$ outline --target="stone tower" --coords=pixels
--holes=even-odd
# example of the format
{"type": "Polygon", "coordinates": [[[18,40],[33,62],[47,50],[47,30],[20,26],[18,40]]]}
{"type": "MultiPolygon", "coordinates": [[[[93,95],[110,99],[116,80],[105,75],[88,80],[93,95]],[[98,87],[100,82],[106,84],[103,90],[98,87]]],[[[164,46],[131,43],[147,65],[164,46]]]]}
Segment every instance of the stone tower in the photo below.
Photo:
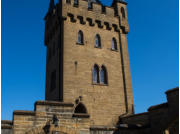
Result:
{"type": "Polygon", "coordinates": [[[114,0],[111,7],[101,5],[100,0],[61,0],[56,4],[54,4],[54,0],[50,0],[49,11],[45,17],[45,44],[47,48],[46,82],[46,100],[51,101],[71,102],[78,106],[81,104],[80,112],[86,112],[90,115],[91,125],[101,125],[112,126],[117,123],[119,116],[123,116],[133,114],[133,97],[130,70],[127,41],[127,35],[129,31],[126,2],[118,0],[114,0]]]}
{"type": "Polygon", "coordinates": [[[54,0],[51,0],[48,12],[45,18],[46,23],[45,40],[45,44],[47,47],[47,60],[46,83],[46,101],[37,101],[35,102],[33,111],[15,110],[13,113],[13,121],[1,121],[1,133],[4,134],[153,134],[179,134],[179,88],[172,89],[166,92],[168,102],[150,107],[147,112],[138,114],[133,114],[133,98],[128,54],[127,39],[127,34],[129,30],[126,7],[127,3],[123,1],[114,0],[111,7],[104,6],[97,0],[59,0],[59,4],[54,4],[54,0]]]}

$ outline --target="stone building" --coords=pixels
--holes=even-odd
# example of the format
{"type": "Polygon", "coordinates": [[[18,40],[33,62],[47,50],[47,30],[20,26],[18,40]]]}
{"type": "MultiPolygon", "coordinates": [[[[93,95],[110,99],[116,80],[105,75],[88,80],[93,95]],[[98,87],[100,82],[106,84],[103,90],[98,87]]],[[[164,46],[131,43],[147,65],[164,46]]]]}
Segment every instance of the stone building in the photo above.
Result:
{"type": "Polygon", "coordinates": [[[45,45],[47,48],[46,81],[46,101],[36,101],[34,107],[34,111],[14,111],[13,116],[13,121],[2,121],[2,133],[7,134],[11,133],[15,134],[32,133],[42,134],[46,133],[59,134],[107,134],[118,133],[127,134],[146,133],[161,134],[166,131],[177,134],[178,114],[173,112],[178,111],[177,100],[179,92],[178,88],[171,91],[167,92],[168,101],[167,103],[150,108],[148,112],[136,115],[134,115],[133,96],[127,42],[127,35],[129,31],[127,11],[126,7],[127,3],[121,0],[114,0],[111,7],[104,6],[97,0],[60,0],[55,6],[54,0],[50,0],[49,9],[45,17],[45,45]],[[156,130],[158,118],[161,118],[162,124],[156,130]],[[165,117],[169,122],[163,125],[165,117]],[[168,117],[172,114],[172,119],[168,117]],[[165,116],[159,116],[160,114],[165,116]],[[174,123],[170,126],[168,125],[174,123]]]}
{"type": "Polygon", "coordinates": [[[115,132],[113,133],[118,134],[179,134],[179,88],[175,88],[170,90],[169,90],[166,92],[167,102],[165,103],[150,107],[148,110],[148,112],[137,114],[132,115],[125,117],[120,117],[119,120],[118,127],[117,125],[118,130],[115,132]]]}
{"type": "Polygon", "coordinates": [[[46,100],[75,103],[77,106],[80,100],[87,113],[91,115],[90,118],[92,125],[101,125],[110,126],[115,125],[118,120],[119,115],[127,114],[128,115],[133,114],[133,101],[132,88],[129,63],[127,42],[128,24],[126,6],[125,2],[114,1],[112,7],[103,7],[98,1],[74,0],[61,0],[58,4],[54,5],[54,1],[51,0],[49,10],[45,18],[45,44],[47,48],[46,84],[46,100]]]}

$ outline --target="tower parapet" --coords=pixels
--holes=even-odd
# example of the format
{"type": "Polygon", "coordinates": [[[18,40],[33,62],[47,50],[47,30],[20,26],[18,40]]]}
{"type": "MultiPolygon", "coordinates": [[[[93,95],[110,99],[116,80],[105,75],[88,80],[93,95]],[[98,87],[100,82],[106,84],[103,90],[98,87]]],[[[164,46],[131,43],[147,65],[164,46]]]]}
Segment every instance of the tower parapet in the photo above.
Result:
{"type": "MultiPolygon", "coordinates": [[[[95,20],[97,20],[102,23],[101,24],[100,28],[104,27],[108,26],[105,24],[110,23],[108,24],[111,28],[113,24],[117,26],[119,30],[122,29],[122,32],[128,33],[129,31],[128,19],[126,6],[127,4],[127,3],[121,0],[114,0],[112,4],[112,6],[106,6],[102,5],[99,1],[97,2],[91,2],[91,7],[89,7],[89,1],[85,0],[78,0],[77,4],[76,2],[75,4],[74,0],[62,0],[55,6],[54,7],[55,10],[59,10],[57,8],[58,6],[60,10],[61,8],[61,11],[56,13],[60,16],[59,17],[67,19],[67,17],[69,17],[75,22],[78,18],[78,16],[81,16],[85,22],[86,23],[90,22],[87,20],[90,18],[94,24],[95,23],[98,22],[95,20]],[[70,17],[69,15],[69,14],[73,14],[70,17]]],[[[53,5],[51,1],[49,10],[53,7],[53,5]]],[[[49,11],[48,13],[45,18],[47,19],[48,14],[49,15],[49,11]]],[[[50,13],[53,14],[53,12],[50,13]]],[[[110,28],[105,28],[108,29],[110,28]]]]}

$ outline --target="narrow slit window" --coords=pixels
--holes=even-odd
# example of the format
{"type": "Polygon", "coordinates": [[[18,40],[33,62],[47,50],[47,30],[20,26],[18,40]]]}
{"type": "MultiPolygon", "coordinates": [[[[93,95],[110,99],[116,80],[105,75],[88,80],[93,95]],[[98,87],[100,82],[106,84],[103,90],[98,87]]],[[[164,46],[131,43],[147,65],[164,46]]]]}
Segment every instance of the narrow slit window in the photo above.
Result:
{"type": "Polygon", "coordinates": [[[80,31],[78,33],[78,42],[79,44],[83,44],[84,40],[83,37],[84,39],[83,34],[83,33],[84,32],[80,31]]]}
{"type": "Polygon", "coordinates": [[[92,2],[90,1],[88,1],[88,9],[92,9],[92,2]]]}
{"type": "Polygon", "coordinates": [[[99,35],[97,34],[95,38],[95,47],[97,48],[101,48],[101,39],[99,35]]]}
{"type": "Polygon", "coordinates": [[[121,10],[122,18],[125,19],[125,10],[122,6],[121,10]]]}
{"type": "Polygon", "coordinates": [[[78,0],[74,0],[74,5],[78,5],[78,0]]]}
{"type": "Polygon", "coordinates": [[[112,50],[117,50],[117,42],[115,38],[113,38],[112,41],[112,50]]]}

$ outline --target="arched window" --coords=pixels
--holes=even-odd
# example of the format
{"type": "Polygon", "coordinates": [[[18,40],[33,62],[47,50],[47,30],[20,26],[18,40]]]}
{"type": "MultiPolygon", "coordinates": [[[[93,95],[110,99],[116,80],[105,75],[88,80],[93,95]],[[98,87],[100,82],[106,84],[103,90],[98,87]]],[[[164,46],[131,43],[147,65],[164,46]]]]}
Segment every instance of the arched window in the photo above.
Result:
{"type": "Polygon", "coordinates": [[[95,47],[97,48],[101,48],[101,40],[99,35],[97,34],[95,38],[95,47]]]}
{"type": "Polygon", "coordinates": [[[83,33],[84,32],[80,31],[78,33],[78,42],[79,44],[83,44],[83,33]]]}
{"type": "Polygon", "coordinates": [[[92,73],[93,77],[93,83],[99,83],[99,67],[96,65],[94,65],[93,70],[93,75],[92,73]]]}
{"type": "Polygon", "coordinates": [[[115,38],[113,38],[112,41],[112,50],[117,50],[117,42],[115,38]]]}
{"type": "Polygon", "coordinates": [[[82,113],[86,114],[87,112],[87,110],[85,106],[81,103],[79,103],[76,107],[74,113],[82,113]]]}
{"type": "Polygon", "coordinates": [[[92,9],[92,2],[90,1],[88,1],[88,9],[92,9]]]}
{"type": "Polygon", "coordinates": [[[125,19],[125,11],[123,7],[121,7],[121,10],[122,18],[125,19]]]}
{"type": "Polygon", "coordinates": [[[78,5],[78,0],[74,0],[74,5],[78,5]]]}
{"type": "Polygon", "coordinates": [[[102,66],[101,68],[100,75],[100,83],[105,84],[107,84],[107,71],[105,67],[106,66],[102,66]]]}

